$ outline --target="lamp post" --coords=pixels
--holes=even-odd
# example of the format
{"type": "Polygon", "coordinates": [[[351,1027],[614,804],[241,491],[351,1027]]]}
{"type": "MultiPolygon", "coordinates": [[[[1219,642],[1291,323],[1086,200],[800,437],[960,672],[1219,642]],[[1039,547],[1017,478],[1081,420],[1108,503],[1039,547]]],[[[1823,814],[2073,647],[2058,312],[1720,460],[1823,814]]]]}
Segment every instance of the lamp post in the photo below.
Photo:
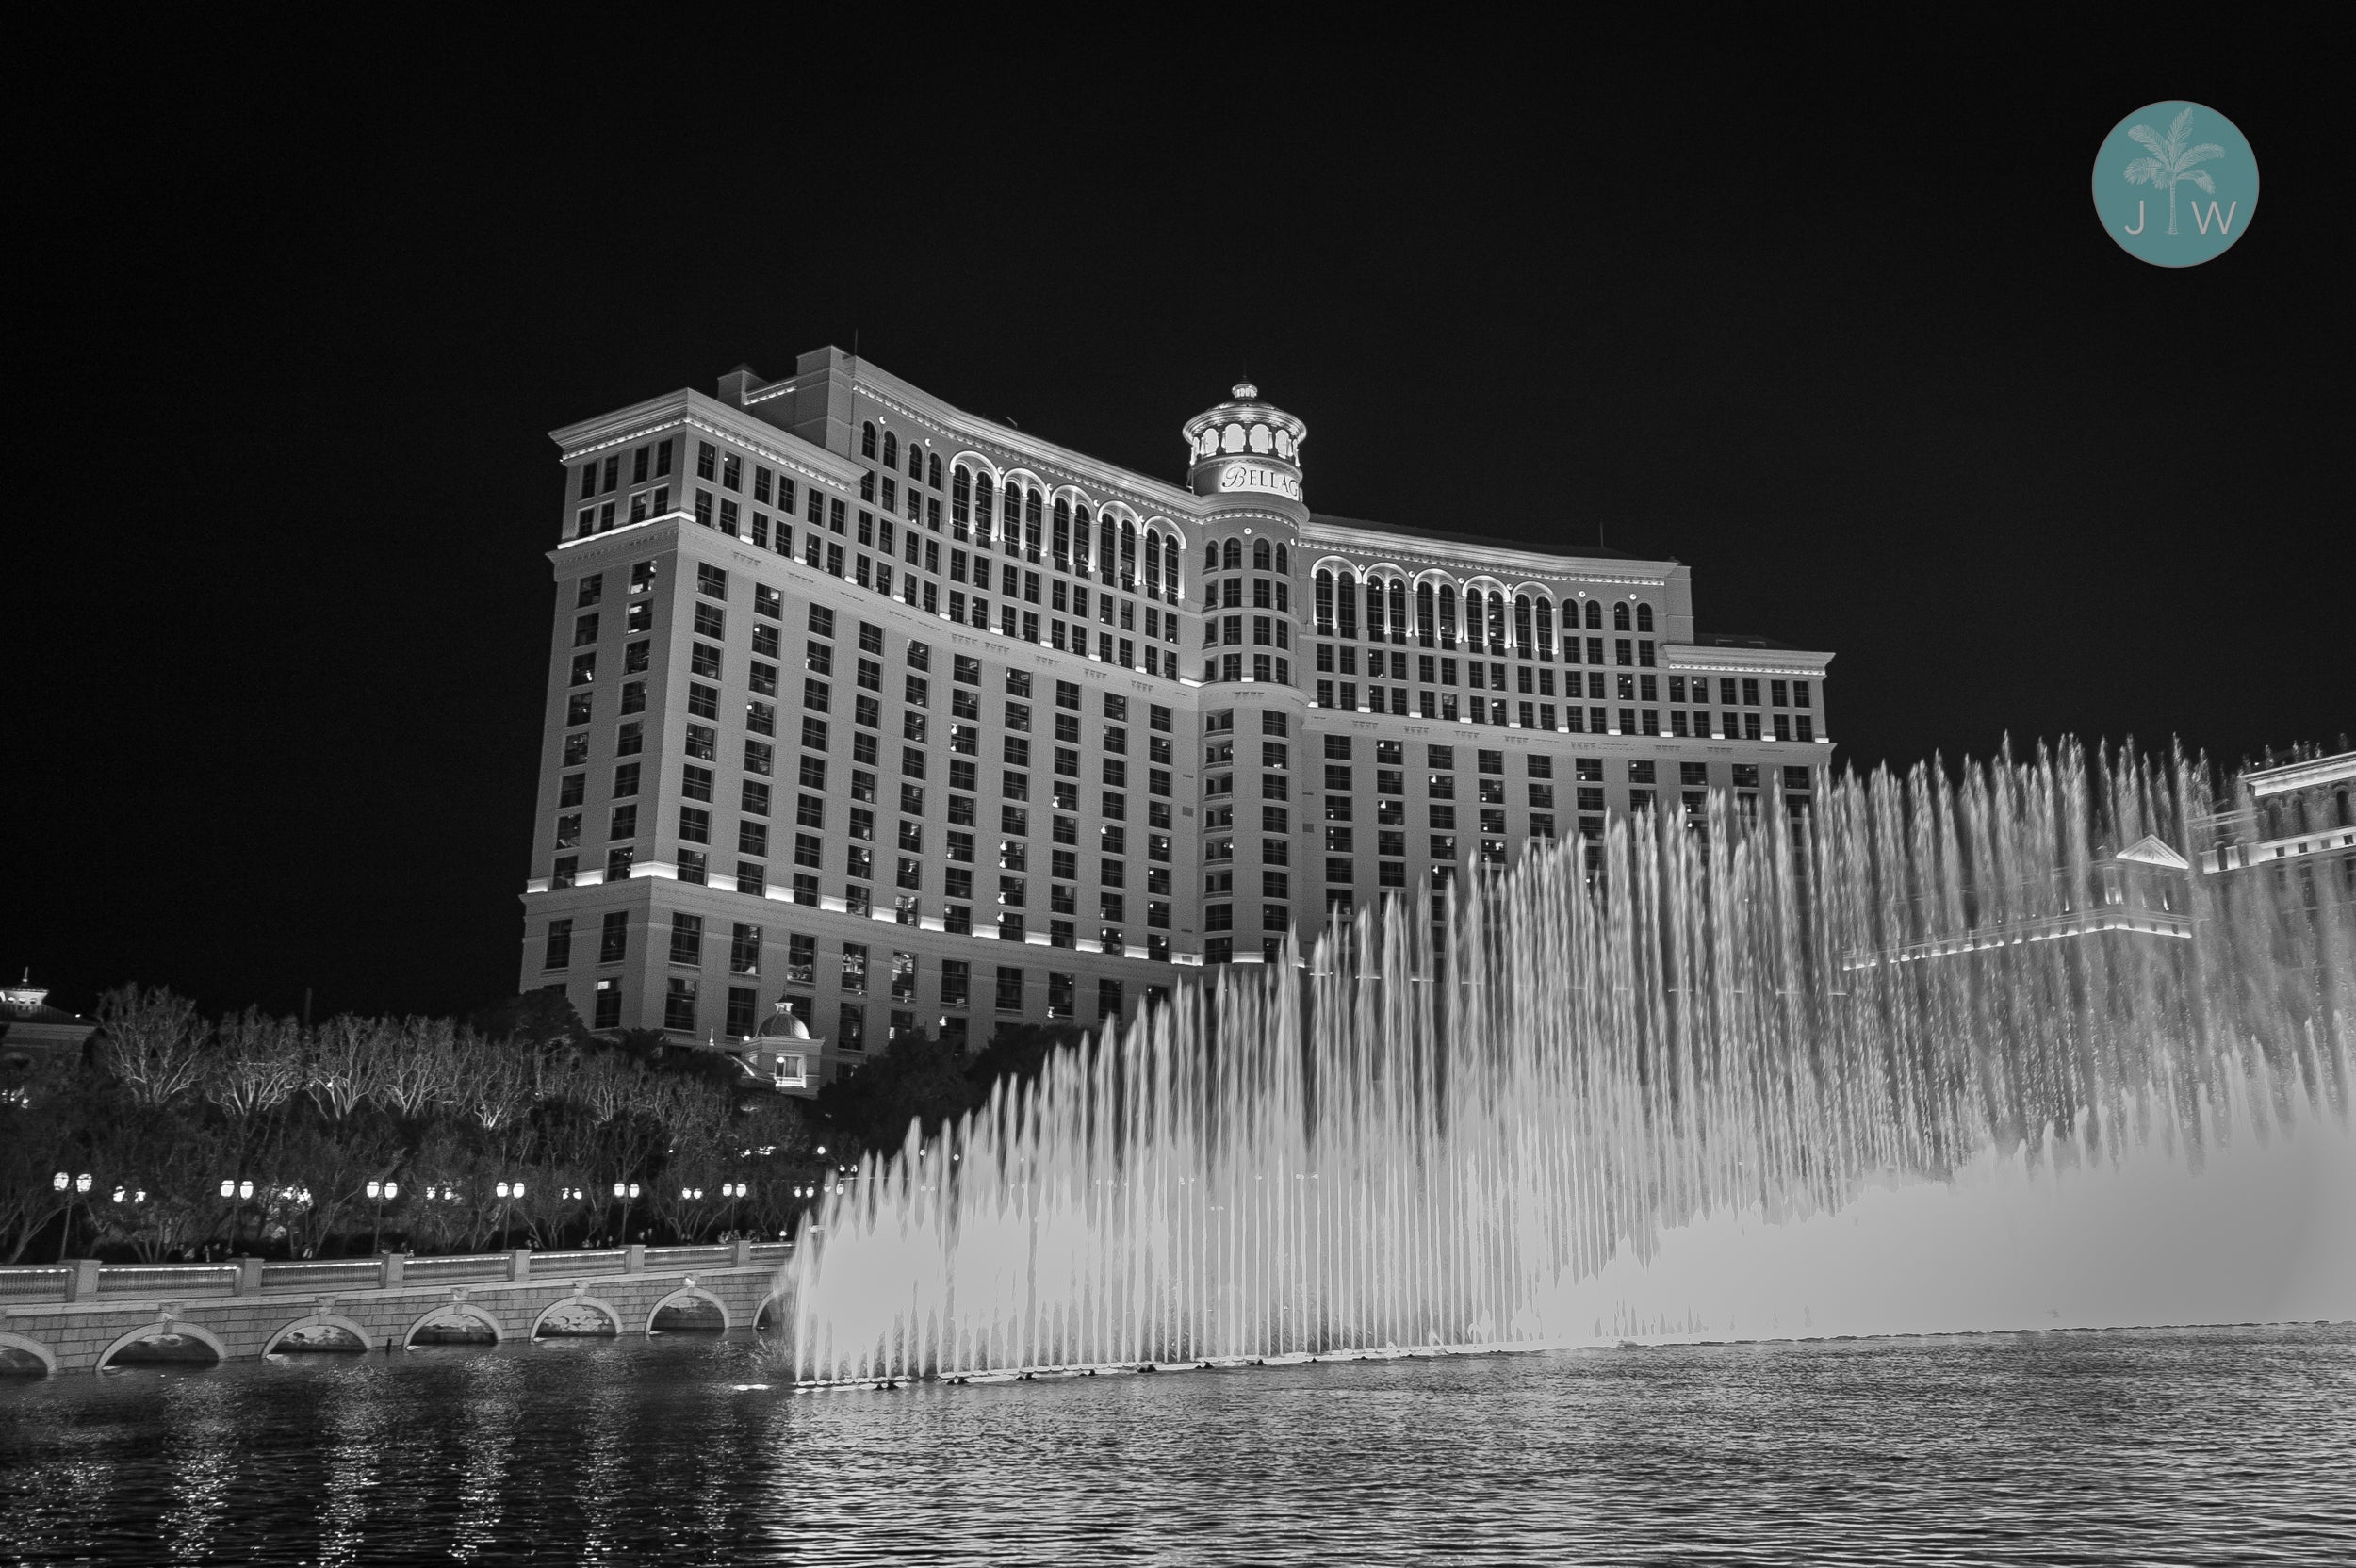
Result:
{"type": "Polygon", "coordinates": [[[382,1210],[384,1202],[398,1198],[398,1182],[371,1180],[367,1184],[366,1192],[376,1207],[372,1230],[372,1251],[381,1252],[382,1210]]]}
{"type": "Polygon", "coordinates": [[[65,1171],[57,1171],[53,1178],[53,1191],[68,1195],[62,1213],[62,1221],[57,1260],[63,1262],[70,1238],[72,1215],[75,1206],[85,1199],[90,1188],[92,1178],[87,1171],[76,1176],[65,1171]]]}
{"type": "Polygon", "coordinates": [[[640,1196],[640,1184],[617,1182],[613,1184],[613,1196],[623,1203],[623,1215],[620,1240],[626,1247],[629,1243],[630,1202],[640,1196]]]}

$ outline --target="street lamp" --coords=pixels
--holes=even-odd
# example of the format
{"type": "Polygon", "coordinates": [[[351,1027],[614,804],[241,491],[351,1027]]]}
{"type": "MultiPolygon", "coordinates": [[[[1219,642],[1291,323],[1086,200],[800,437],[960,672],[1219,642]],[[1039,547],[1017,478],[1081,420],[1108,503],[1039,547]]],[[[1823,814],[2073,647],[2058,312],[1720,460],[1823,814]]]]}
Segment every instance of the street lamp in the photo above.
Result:
{"type": "Polygon", "coordinates": [[[616,1181],[613,1185],[614,1198],[623,1200],[623,1216],[620,1239],[626,1247],[629,1243],[630,1202],[639,1198],[641,1189],[639,1184],[616,1181]]]}

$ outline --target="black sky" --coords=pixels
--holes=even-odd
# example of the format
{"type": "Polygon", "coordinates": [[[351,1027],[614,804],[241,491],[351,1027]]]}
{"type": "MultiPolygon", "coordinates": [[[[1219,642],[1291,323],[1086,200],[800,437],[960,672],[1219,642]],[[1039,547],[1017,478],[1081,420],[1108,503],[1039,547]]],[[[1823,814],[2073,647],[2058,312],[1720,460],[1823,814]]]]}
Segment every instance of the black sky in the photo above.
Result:
{"type": "Polygon", "coordinates": [[[2320,40],[2291,30],[2150,48],[2024,35],[1972,51],[1819,34],[1758,46],[1482,33],[1459,51],[1428,35],[1380,61],[1312,33],[1221,36],[1205,20],[1046,46],[992,31],[956,39],[907,19],[838,39],[552,12],[514,34],[364,35],[43,40],[19,59],[19,471],[16,591],[8,622],[10,865],[0,965],[31,967],[71,1006],[126,978],[168,983],[219,1005],[459,1011],[513,988],[531,830],[561,480],[548,429],[750,363],[765,376],[831,341],[959,404],[1146,472],[1181,477],[1180,424],[1244,374],[1308,422],[1307,493],[1319,511],[1552,544],[1594,543],[1692,564],[1700,624],[1835,651],[1827,726],[1853,765],[1901,764],[2069,734],[2184,743],[2229,758],[2356,728],[2348,629],[2349,214],[2340,80],[2320,40]],[[2122,114],[2176,96],[2229,113],[2255,146],[2266,185],[2250,237],[2208,267],[2168,272],[2130,259],[2098,231],[2086,184],[2096,146],[2122,114]]]}

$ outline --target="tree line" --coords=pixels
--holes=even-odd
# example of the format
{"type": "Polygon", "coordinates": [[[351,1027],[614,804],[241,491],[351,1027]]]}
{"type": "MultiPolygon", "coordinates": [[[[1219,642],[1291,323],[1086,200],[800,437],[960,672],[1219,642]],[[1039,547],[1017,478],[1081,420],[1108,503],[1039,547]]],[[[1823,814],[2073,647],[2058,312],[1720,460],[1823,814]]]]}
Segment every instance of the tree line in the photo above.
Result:
{"type": "Polygon", "coordinates": [[[85,1254],[150,1262],[239,1253],[300,1257],[364,1254],[384,1246],[432,1252],[705,1239],[725,1233],[782,1235],[819,1181],[825,1137],[801,1104],[744,1078],[732,1060],[641,1033],[608,1042],[591,1036],[561,997],[521,996],[472,1020],[338,1016],[314,1027],[251,1009],[212,1021],[170,990],[126,986],[102,998],[97,1030],[79,1061],[34,1062],[0,1089],[0,1258],[20,1262],[85,1254]]]}
{"type": "Polygon", "coordinates": [[[170,989],[128,985],[101,998],[97,1030],[78,1060],[35,1061],[0,1078],[0,1261],[27,1262],[78,1255],[156,1262],[241,1254],[307,1258],[364,1255],[384,1249],[427,1252],[696,1241],[730,1233],[777,1237],[869,1148],[896,1149],[913,1122],[928,1136],[983,1101],[999,1077],[1035,1077],[1050,1053],[1079,1038],[1072,1028],[1004,1024],[986,1050],[969,1056],[926,1035],[900,1040],[800,1102],[746,1078],[726,1054],[672,1042],[657,1030],[593,1037],[562,996],[529,992],[463,1021],[339,1016],[314,1026],[251,1008],[212,1021],[170,989]]]}

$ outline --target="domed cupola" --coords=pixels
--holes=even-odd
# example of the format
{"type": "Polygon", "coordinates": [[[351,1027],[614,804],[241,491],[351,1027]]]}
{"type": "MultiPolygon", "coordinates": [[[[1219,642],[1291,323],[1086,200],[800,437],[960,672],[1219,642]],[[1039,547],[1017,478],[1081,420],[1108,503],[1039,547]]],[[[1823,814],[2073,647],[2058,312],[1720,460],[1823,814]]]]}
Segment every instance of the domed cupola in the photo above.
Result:
{"type": "Polygon", "coordinates": [[[1241,383],[1233,388],[1233,399],[1193,417],[1183,429],[1191,452],[1189,485],[1197,496],[1274,496],[1298,503],[1301,501],[1301,449],[1307,433],[1301,420],[1260,399],[1256,386],[1241,383]]]}
{"type": "Polygon", "coordinates": [[[777,1042],[809,1041],[812,1038],[805,1023],[790,1010],[789,1004],[780,1000],[776,1005],[772,1016],[761,1022],[754,1037],[765,1044],[777,1042]]]}

